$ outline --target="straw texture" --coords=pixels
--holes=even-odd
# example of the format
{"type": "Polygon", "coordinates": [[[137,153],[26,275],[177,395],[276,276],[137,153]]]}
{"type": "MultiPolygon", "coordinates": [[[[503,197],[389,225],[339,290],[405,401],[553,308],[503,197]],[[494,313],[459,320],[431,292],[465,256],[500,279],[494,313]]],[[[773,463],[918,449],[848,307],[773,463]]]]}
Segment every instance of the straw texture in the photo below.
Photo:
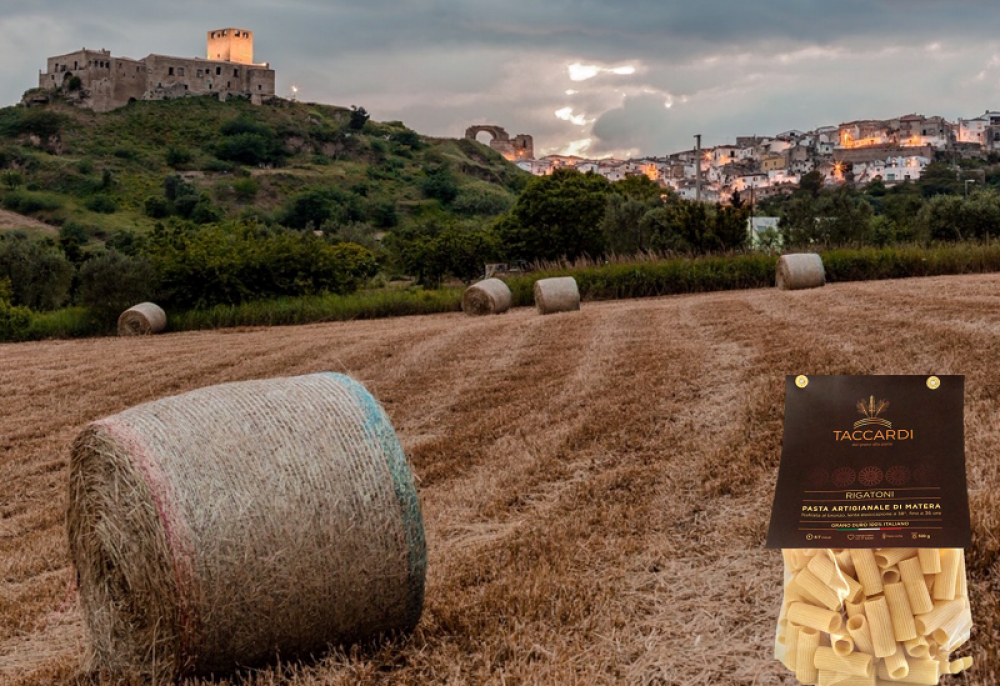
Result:
{"type": "Polygon", "coordinates": [[[533,291],[535,303],[539,313],[543,314],[580,310],[580,297],[577,283],[573,277],[556,277],[552,278],[541,279],[535,282],[533,291]]]}
{"type": "Polygon", "coordinates": [[[805,253],[803,254],[790,254],[781,256],[778,262],[776,276],[776,287],[781,290],[793,290],[820,287],[825,284],[825,273],[821,257],[814,253],[805,253]]]}
{"type": "Polygon", "coordinates": [[[489,278],[472,285],[464,291],[462,298],[462,309],[466,314],[474,316],[504,313],[510,308],[512,300],[512,294],[506,283],[496,278],[489,278]]]}
{"type": "Polygon", "coordinates": [[[151,302],[144,302],[129,308],[121,314],[118,320],[118,336],[125,336],[148,335],[163,331],[166,325],[166,315],[163,309],[151,302]]]}
{"type": "Polygon", "coordinates": [[[314,653],[333,643],[350,642],[389,631],[410,631],[418,622],[423,606],[426,554],[422,519],[413,477],[392,426],[379,404],[359,383],[341,374],[314,375],[219,385],[141,405],[88,426],[75,441],[71,458],[68,524],[71,556],[78,572],[81,601],[90,636],[90,667],[116,675],[165,680],[188,674],[220,673],[239,666],[314,653]]]}

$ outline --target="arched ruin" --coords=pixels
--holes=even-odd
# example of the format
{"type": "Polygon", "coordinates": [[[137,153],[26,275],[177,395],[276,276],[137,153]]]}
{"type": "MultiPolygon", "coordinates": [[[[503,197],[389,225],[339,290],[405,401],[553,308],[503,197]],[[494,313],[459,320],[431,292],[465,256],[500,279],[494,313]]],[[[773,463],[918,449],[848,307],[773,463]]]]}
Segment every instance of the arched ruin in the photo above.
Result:
{"type": "Polygon", "coordinates": [[[499,152],[507,159],[511,161],[534,158],[532,136],[524,134],[517,134],[513,140],[503,127],[492,125],[475,125],[467,128],[465,135],[466,139],[475,140],[478,133],[485,132],[491,134],[490,147],[499,152]]]}

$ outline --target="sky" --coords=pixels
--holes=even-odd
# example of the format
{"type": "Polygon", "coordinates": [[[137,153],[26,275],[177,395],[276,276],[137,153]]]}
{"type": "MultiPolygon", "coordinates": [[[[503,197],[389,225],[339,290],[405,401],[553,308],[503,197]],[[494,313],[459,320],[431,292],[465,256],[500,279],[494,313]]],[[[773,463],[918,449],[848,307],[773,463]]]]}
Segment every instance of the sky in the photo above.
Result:
{"type": "Polygon", "coordinates": [[[911,113],[942,116],[951,121],[1000,109],[1000,10],[988,0],[773,0],[753,2],[730,0],[348,0],[171,0],[0,0],[0,107],[16,104],[25,90],[35,86],[48,57],[84,48],[107,48],[113,55],[140,58],[152,53],[187,57],[204,56],[206,31],[230,27],[254,31],[256,62],[268,62],[276,72],[278,95],[304,101],[365,108],[376,121],[398,120],[424,135],[460,138],[471,125],[490,124],[533,137],[536,156],[559,153],[596,157],[660,156],[694,147],[694,134],[701,134],[703,147],[733,143],[738,135],[771,135],[791,129],[807,130],[857,119],[887,119],[911,113]]]}

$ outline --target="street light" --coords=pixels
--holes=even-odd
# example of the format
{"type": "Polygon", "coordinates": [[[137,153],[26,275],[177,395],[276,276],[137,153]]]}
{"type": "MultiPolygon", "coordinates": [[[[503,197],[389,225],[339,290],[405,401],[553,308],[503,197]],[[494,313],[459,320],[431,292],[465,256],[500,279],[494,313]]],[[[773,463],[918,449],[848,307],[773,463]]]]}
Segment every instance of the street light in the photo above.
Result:
{"type": "Polygon", "coordinates": [[[973,179],[968,179],[964,180],[964,187],[965,197],[967,200],[968,196],[968,187],[970,183],[975,183],[977,182],[973,179]]]}

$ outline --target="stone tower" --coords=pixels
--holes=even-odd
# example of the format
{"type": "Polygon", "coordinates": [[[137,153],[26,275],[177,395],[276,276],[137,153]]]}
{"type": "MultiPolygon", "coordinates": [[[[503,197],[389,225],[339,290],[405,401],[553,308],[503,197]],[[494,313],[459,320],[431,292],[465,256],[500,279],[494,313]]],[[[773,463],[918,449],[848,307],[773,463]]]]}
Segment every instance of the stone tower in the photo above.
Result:
{"type": "Polygon", "coordinates": [[[226,28],[207,32],[207,59],[215,61],[227,61],[245,64],[253,64],[253,35],[251,31],[235,28],[226,28]]]}

